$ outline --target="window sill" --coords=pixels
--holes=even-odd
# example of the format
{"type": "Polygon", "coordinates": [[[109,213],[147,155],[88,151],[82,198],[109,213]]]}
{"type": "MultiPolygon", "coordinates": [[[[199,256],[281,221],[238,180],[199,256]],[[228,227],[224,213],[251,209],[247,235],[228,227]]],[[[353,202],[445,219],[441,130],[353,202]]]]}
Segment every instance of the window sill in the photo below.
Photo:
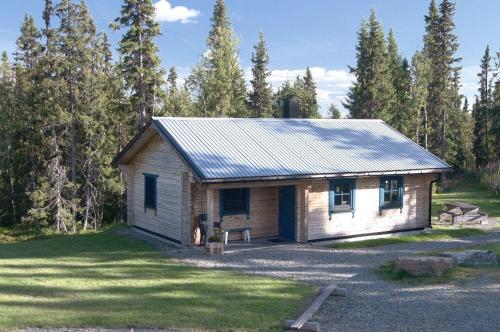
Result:
{"type": "Polygon", "coordinates": [[[353,209],[351,208],[347,208],[343,209],[339,209],[331,211],[330,210],[330,214],[348,213],[352,213],[353,211],[353,209]]]}
{"type": "Polygon", "coordinates": [[[245,212],[239,212],[237,213],[225,213],[224,212],[223,217],[229,217],[242,216],[246,217],[248,214],[245,212]]]}
{"type": "Polygon", "coordinates": [[[398,205],[394,205],[384,206],[383,205],[382,210],[386,210],[399,209],[401,208],[399,204],[398,205]]]}

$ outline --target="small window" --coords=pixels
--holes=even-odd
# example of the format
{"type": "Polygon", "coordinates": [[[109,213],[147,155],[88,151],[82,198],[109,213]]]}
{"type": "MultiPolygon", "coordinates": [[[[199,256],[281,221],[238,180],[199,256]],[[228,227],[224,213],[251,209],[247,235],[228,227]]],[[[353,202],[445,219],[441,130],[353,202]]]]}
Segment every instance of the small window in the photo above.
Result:
{"type": "Polygon", "coordinates": [[[235,215],[246,214],[248,217],[249,211],[249,188],[233,188],[231,189],[220,189],[220,200],[221,202],[220,207],[221,211],[221,216],[230,215],[235,215]]]}
{"type": "Polygon", "coordinates": [[[145,210],[148,208],[154,209],[156,213],[156,209],[157,207],[156,204],[156,198],[157,186],[156,182],[157,178],[157,175],[148,174],[144,174],[144,206],[145,210]]]}
{"type": "Polygon", "coordinates": [[[383,209],[398,208],[402,208],[403,184],[403,178],[399,176],[397,177],[385,177],[381,178],[380,191],[380,208],[383,209]]]}
{"type": "Polygon", "coordinates": [[[330,194],[329,213],[350,211],[354,211],[354,179],[340,179],[336,180],[330,180],[330,194]]]}

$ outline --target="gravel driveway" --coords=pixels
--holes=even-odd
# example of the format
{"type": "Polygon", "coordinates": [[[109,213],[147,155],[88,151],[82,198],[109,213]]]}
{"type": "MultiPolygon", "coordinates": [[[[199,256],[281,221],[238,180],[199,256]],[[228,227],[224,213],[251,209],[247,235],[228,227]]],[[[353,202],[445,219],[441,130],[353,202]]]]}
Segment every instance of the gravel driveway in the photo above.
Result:
{"type": "Polygon", "coordinates": [[[183,250],[166,249],[169,256],[173,256],[182,262],[208,268],[217,267],[232,268],[245,273],[292,279],[311,283],[319,286],[334,283],[347,289],[348,297],[332,297],[327,299],[313,319],[319,321],[323,331],[428,331],[500,331],[500,275],[497,271],[485,274],[463,283],[453,283],[445,285],[432,285],[412,286],[401,283],[387,282],[380,279],[375,272],[375,268],[398,256],[431,250],[446,250],[470,245],[494,242],[500,243],[500,230],[496,229],[487,235],[468,237],[457,240],[453,240],[390,245],[377,248],[334,250],[318,246],[295,244],[264,246],[257,245],[249,249],[242,249],[238,246],[229,246],[224,256],[205,257],[202,251],[193,249],[183,250]]]}

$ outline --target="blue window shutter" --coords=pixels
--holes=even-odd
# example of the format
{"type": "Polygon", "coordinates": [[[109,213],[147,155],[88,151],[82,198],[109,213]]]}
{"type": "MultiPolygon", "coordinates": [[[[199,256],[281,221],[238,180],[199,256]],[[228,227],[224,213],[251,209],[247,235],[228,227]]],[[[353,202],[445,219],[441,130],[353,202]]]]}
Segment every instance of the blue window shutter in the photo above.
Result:
{"type": "Polygon", "coordinates": [[[403,204],[404,186],[404,180],[403,182],[404,177],[402,176],[398,178],[398,188],[399,196],[400,212],[402,213],[403,208],[403,204]]]}
{"type": "Polygon", "coordinates": [[[157,178],[155,177],[153,177],[153,205],[155,212],[155,216],[157,213],[157,178]]]}
{"type": "Polygon", "coordinates": [[[385,179],[381,177],[380,180],[379,198],[379,213],[382,214],[382,210],[384,205],[384,181],[385,179]]]}
{"type": "Polygon", "coordinates": [[[249,219],[250,215],[250,188],[246,188],[245,190],[246,192],[246,211],[247,219],[249,219]]]}
{"type": "Polygon", "coordinates": [[[219,212],[220,220],[222,221],[224,213],[224,189],[219,189],[219,212]]]}
{"type": "Polygon", "coordinates": [[[356,179],[352,179],[351,184],[351,199],[352,217],[356,216],[355,215],[355,201],[356,183],[356,179]]]}
{"type": "Polygon", "coordinates": [[[329,220],[331,220],[334,207],[334,184],[333,180],[330,180],[329,183],[329,220]]]}
{"type": "Polygon", "coordinates": [[[143,198],[144,204],[144,211],[145,213],[147,209],[146,204],[146,175],[144,178],[144,200],[143,198]]]}

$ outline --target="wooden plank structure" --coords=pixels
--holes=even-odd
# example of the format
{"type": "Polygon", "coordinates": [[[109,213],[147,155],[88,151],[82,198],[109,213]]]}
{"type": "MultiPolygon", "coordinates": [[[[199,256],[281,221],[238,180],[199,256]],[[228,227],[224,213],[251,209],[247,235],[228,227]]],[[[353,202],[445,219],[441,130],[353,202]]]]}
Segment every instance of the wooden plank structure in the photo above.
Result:
{"type": "Polygon", "coordinates": [[[345,289],[337,287],[334,283],[325,288],[321,288],[319,296],[315,299],[308,309],[295,321],[291,320],[287,320],[284,325],[285,329],[289,329],[303,331],[308,331],[319,332],[320,327],[318,322],[308,322],[317,311],[325,300],[330,296],[346,296],[346,292],[345,289]]]}
{"type": "Polygon", "coordinates": [[[460,202],[454,202],[452,203],[446,203],[446,209],[438,211],[438,221],[450,220],[452,225],[456,224],[467,223],[473,224],[483,223],[488,221],[488,216],[486,213],[479,211],[479,207],[474,205],[469,204],[460,202]]]}

